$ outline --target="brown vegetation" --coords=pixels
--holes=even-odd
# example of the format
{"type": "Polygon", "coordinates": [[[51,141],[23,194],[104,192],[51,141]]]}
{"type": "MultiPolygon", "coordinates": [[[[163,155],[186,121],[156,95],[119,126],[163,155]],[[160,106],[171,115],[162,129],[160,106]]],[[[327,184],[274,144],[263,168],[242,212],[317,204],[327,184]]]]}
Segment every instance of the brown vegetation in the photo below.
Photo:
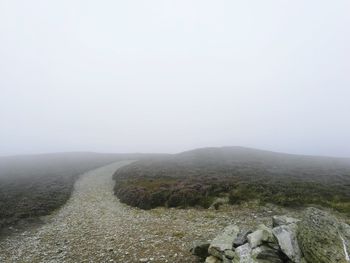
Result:
{"type": "Polygon", "coordinates": [[[70,196],[75,182],[79,175],[87,171],[119,160],[132,159],[142,159],[145,155],[133,154],[106,154],[84,153],[64,153],[62,154],[51,154],[24,156],[4,157],[0,157],[0,231],[6,226],[12,225],[20,221],[27,221],[36,217],[46,215],[58,208],[66,202],[70,196]]]}
{"type": "Polygon", "coordinates": [[[122,202],[145,209],[153,208],[158,206],[177,207],[197,206],[206,207],[210,206],[214,198],[228,193],[232,204],[250,200],[258,200],[263,203],[269,202],[285,206],[300,206],[308,204],[318,204],[331,207],[343,212],[350,212],[350,159],[302,156],[276,153],[237,147],[202,149],[150,160],[139,161],[122,168],[115,173],[115,193],[122,202]]]}

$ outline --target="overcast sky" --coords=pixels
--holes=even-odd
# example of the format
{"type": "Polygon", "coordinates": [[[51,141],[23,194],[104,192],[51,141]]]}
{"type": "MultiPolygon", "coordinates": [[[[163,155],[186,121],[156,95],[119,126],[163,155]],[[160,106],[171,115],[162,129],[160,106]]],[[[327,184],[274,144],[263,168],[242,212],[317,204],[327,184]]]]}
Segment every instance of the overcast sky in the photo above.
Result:
{"type": "Polygon", "coordinates": [[[193,148],[209,146],[238,145],[294,153],[342,156],[350,156],[350,0],[318,0],[232,1],[208,0],[90,1],[85,0],[33,1],[0,0],[0,155],[71,151],[126,152],[177,152],[193,148]]]}

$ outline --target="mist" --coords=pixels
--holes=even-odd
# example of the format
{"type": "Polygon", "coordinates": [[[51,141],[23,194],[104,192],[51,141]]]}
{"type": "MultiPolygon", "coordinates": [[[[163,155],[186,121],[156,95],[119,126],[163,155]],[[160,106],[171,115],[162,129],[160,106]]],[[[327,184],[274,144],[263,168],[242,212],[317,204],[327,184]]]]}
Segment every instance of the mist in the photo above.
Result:
{"type": "Polygon", "coordinates": [[[211,146],[237,145],[291,153],[350,157],[350,102],[350,33],[350,1],[241,1],[151,1],[0,1],[0,155],[80,151],[107,152],[164,152],[173,153],[195,148],[211,146]]]}

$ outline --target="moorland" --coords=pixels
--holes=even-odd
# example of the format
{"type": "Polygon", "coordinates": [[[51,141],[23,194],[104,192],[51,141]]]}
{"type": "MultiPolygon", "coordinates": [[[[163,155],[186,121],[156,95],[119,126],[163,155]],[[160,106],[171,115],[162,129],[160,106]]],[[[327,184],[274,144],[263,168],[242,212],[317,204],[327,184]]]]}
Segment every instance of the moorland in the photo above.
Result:
{"type": "Polygon", "coordinates": [[[17,223],[27,223],[31,221],[36,221],[37,218],[48,214],[62,206],[69,198],[73,190],[75,182],[81,174],[95,168],[106,165],[113,162],[127,159],[140,159],[148,155],[136,154],[109,154],[87,153],[57,153],[53,154],[47,154],[1,157],[0,160],[0,231],[5,229],[5,227],[13,225],[17,223]]]}
{"type": "Polygon", "coordinates": [[[160,156],[146,160],[140,160],[118,170],[114,175],[115,184],[114,191],[117,197],[126,204],[144,209],[149,209],[160,206],[171,207],[187,207],[196,206],[208,208],[219,198],[226,199],[232,204],[238,204],[242,202],[255,200],[261,204],[270,203],[290,207],[301,207],[307,205],[318,205],[333,208],[341,212],[350,214],[350,159],[286,154],[240,147],[224,147],[220,148],[203,148],[172,155],[160,156]]]}

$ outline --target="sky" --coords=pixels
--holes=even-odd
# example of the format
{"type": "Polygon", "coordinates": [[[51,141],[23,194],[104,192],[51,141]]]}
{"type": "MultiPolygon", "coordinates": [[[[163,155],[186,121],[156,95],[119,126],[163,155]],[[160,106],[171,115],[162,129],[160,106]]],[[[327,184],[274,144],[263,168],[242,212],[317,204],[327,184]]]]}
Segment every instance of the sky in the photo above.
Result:
{"type": "Polygon", "coordinates": [[[243,146],[290,153],[350,157],[350,0],[327,1],[323,0],[254,0],[242,1],[220,0],[213,1],[203,0],[132,0],[128,1],[112,0],[92,1],[84,0],[38,1],[0,0],[0,155],[77,151],[114,152],[164,152],[173,153],[206,146],[243,146]]]}

